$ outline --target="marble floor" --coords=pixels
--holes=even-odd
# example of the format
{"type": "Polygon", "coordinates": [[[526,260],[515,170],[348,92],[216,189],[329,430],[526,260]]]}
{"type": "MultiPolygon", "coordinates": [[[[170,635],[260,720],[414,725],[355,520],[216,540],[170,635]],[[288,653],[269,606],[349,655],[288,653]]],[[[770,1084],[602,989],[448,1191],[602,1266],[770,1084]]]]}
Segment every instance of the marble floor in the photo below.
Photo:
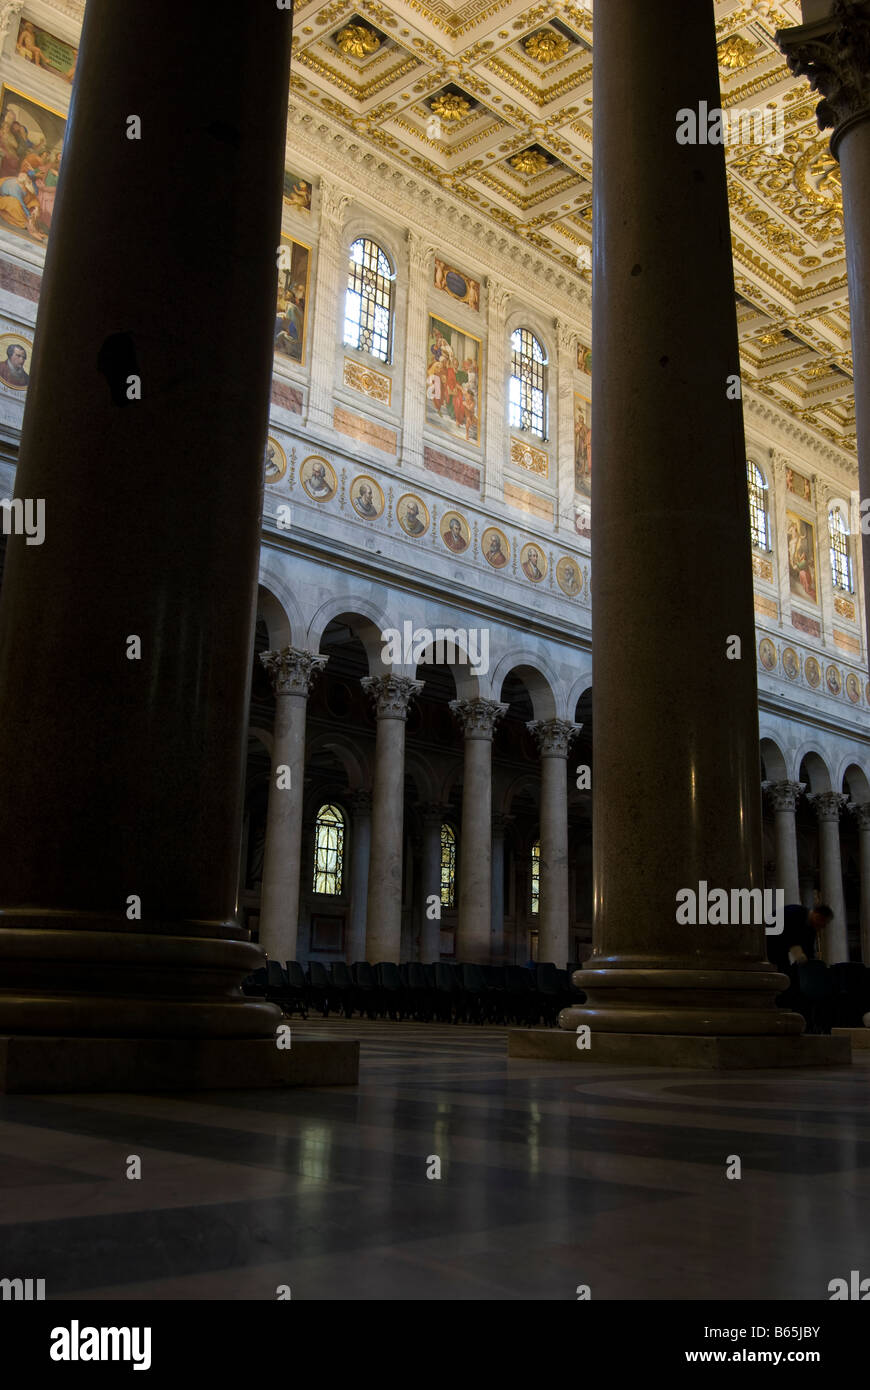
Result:
{"type": "Polygon", "coordinates": [[[506,1060],[505,1029],[312,1018],[292,1024],[301,1034],[356,1036],[362,1041],[360,1084],[346,1088],[137,1096],[0,1097],[0,1277],[43,1277],[48,1298],[274,1299],[279,1285],[289,1286],[293,1300],[573,1300],[585,1284],[594,1299],[826,1299],[828,1282],[857,1269],[870,1276],[870,1053],[857,1054],[853,1067],[823,1072],[706,1073],[506,1060]],[[141,1177],[128,1177],[132,1155],[141,1159],[141,1177]],[[725,1176],[737,1156],[743,1176],[725,1176]]]}

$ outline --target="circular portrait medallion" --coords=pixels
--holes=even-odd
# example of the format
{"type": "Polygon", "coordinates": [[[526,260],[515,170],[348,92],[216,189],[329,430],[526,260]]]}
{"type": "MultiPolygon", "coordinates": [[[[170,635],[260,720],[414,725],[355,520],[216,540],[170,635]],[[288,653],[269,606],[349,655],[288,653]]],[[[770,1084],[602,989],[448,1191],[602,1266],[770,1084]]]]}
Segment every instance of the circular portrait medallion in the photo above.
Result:
{"type": "Polygon", "coordinates": [[[556,580],[561,590],[569,597],[575,597],[581,592],[583,585],[583,578],[578,564],[572,557],[562,557],[556,565],[556,580]]]}
{"type": "Polygon", "coordinates": [[[804,671],[808,684],[814,689],[819,686],[821,679],[821,669],[818,662],[815,657],[809,656],[804,663],[804,671]]]}
{"type": "Polygon", "coordinates": [[[542,547],[536,543],[527,543],[522,549],[520,556],[520,562],[523,573],[532,583],[539,583],[543,581],[547,572],[547,562],[542,547]]]}
{"type": "Polygon", "coordinates": [[[354,479],[350,488],[350,497],[351,503],[357,515],[367,520],[376,519],[382,515],[384,508],[384,494],[379,484],[371,476],[363,475],[354,479]]]}
{"type": "Polygon", "coordinates": [[[759,642],[759,658],[763,667],[769,671],[773,670],[777,663],[777,652],[774,644],[770,639],[765,637],[759,642]]]}
{"type": "Polygon", "coordinates": [[[0,333],[0,381],[6,386],[18,391],[25,391],[29,386],[32,348],[32,344],[28,338],[16,333],[0,333]]]}
{"type": "Polygon", "coordinates": [[[799,674],[799,663],[797,655],[794,649],[790,647],[785,647],[782,652],[782,663],[785,673],[789,679],[795,679],[799,674]]]}
{"type": "Polygon", "coordinates": [[[830,664],[826,670],[826,684],[830,693],[839,696],[842,690],[842,677],[839,669],[836,665],[830,664]]]}
{"type": "Polygon", "coordinates": [[[300,469],[300,480],[306,493],[315,501],[324,502],[331,500],[335,495],[337,488],[337,481],[334,469],[324,458],[315,455],[304,459],[300,469]]]}
{"type": "Polygon", "coordinates": [[[849,672],[846,677],[845,687],[847,696],[853,704],[857,704],[860,700],[861,693],[859,680],[854,672],[849,672]]]}
{"type": "Polygon", "coordinates": [[[405,533],[413,538],[418,539],[427,533],[430,522],[430,518],[428,508],[421,498],[412,494],[404,494],[398,501],[396,509],[397,518],[402,529],[405,533]]]}
{"type": "Polygon", "coordinates": [[[490,527],[483,531],[480,544],[482,554],[490,566],[496,569],[504,568],[510,561],[510,546],[504,533],[496,527],[490,527]]]}
{"type": "Polygon", "coordinates": [[[264,479],[266,484],[275,484],[284,477],[287,465],[286,455],[281,445],[270,435],[266,443],[264,454],[264,479]]]}
{"type": "Polygon", "coordinates": [[[449,550],[455,554],[465,553],[470,542],[470,532],[467,521],[461,514],[455,511],[448,511],[441,520],[439,529],[442,541],[449,550]]]}

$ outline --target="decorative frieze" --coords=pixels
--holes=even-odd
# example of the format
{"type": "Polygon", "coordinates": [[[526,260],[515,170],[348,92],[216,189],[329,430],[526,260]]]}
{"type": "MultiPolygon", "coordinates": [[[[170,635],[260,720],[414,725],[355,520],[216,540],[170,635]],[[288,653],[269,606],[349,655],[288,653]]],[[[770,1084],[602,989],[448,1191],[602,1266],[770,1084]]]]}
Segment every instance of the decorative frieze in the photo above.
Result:
{"type": "Polygon", "coordinates": [[[392,382],[390,377],[366,367],[351,359],[345,357],[343,365],[343,381],[345,385],[387,406],[391,405],[392,382]]]}
{"type": "Polygon", "coordinates": [[[511,436],[510,445],[510,457],[513,464],[547,478],[549,470],[549,456],[546,451],[533,447],[523,440],[511,436]]]}

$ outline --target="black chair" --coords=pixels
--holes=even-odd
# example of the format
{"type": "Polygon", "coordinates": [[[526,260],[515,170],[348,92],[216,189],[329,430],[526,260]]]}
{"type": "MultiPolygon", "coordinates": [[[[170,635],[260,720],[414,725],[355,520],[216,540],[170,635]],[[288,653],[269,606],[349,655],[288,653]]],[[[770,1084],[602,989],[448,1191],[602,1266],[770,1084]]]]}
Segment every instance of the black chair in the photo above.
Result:
{"type": "Polygon", "coordinates": [[[414,1018],[420,1021],[430,1021],[434,1011],[433,989],[427,967],[418,963],[410,963],[405,968],[407,972],[408,1006],[414,1018]]]}
{"type": "Polygon", "coordinates": [[[375,967],[381,1000],[382,1011],[394,1021],[398,1021],[404,1017],[405,1009],[405,994],[399,969],[395,963],[387,962],[380,962],[375,967]]]}
{"type": "Polygon", "coordinates": [[[242,985],[242,991],[246,996],[259,997],[266,997],[268,985],[268,971],[266,967],[261,967],[243,980],[242,985]]]}
{"type": "Polygon", "coordinates": [[[538,1020],[537,1005],[537,993],[531,972],[524,967],[508,964],[505,968],[506,996],[506,1011],[509,1019],[515,1023],[530,1026],[538,1020]]]}
{"type": "Polygon", "coordinates": [[[365,1012],[368,1018],[373,1019],[378,1016],[380,1001],[380,992],[374,970],[368,962],[354,962],[352,970],[358,1004],[361,1013],[365,1012]]]}
{"type": "Polygon", "coordinates": [[[308,988],[303,969],[300,963],[296,961],[286,961],[286,997],[287,1001],[284,1006],[286,1013],[300,1012],[303,1019],[308,1017],[308,988]]]}
{"type": "Polygon", "coordinates": [[[819,960],[808,960],[798,966],[798,993],[797,1008],[805,1019],[808,1033],[830,1033],[833,1014],[834,989],[826,963],[819,960]]]}
{"type": "Polygon", "coordinates": [[[485,986],[483,976],[479,966],[475,964],[462,964],[460,968],[462,981],[462,991],[459,1002],[460,1012],[464,1021],[482,1024],[484,1019],[485,986]]]}
{"type": "Polygon", "coordinates": [[[317,1007],[321,1012],[323,1017],[328,1017],[329,1009],[330,980],[325,967],[321,962],[311,961],[308,967],[309,1000],[311,1007],[317,1007]]]}
{"type": "Polygon", "coordinates": [[[840,962],[829,967],[829,975],[833,991],[832,1009],[834,1026],[843,1027],[862,1027],[863,1017],[870,1009],[870,970],[865,966],[857,962],[840,962]]]}
{"type": "Polygon", "coordinates": [[[435,1012],[439,1021],[454,1022],[461,996],[461,987],[450,964],[445,962],[438,962],[434,964],[435,987],[435,1012]]]}
{"type": "Polygon", "coordinates": [[[352,976],[346,962],[332,962],[330,968],[330,996],[334,1003],[336,1008],[340,1007],[344,1014],[345,1018],[351,1018],[356,1006],[356,992],[352,976]]]}
{"type": "Polygon", "coordinates": [[[557,969],[554,963],[546,962],[538,962],[536,969],[536,1006],[539,1011],[539,1016],[547,1027],[555,1027],[561,1004],[562,992],[557,969]]]}
{"type": "Polygon", "coordinates": [[[484,1011],[486,1022],[492,1024],[503,1024],[507,1021],[506,1002],[505,970],[503,966],[495,966],[489,965],[480,967],[484,985],[484,1011]]]}

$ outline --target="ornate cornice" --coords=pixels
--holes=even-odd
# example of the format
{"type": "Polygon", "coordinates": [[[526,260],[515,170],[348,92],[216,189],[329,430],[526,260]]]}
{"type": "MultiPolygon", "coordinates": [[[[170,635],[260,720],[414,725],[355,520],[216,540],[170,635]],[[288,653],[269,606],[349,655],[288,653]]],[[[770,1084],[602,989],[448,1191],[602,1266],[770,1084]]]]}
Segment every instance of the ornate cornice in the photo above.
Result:
{"type": "Polygon", "coordinates": [[[865,0],[834,0],[830,16],[809,24],[777,31],[776,40],[793,74],[808,78],[813,89],[823,95],[817,109],[819,129],[832,128],[831,152],[836,156],[839,143],[848,128],[859,120],[870,119],[870,4],[865,0]]]}
{"type": "Polygon", "coordinates": [[[459,700],[451,701],[449,707],[460,723],[467,739],[491,739],[497,722],[508,709],[510,705],[481,698],[476,698],[471,700],[459,700]]]}
{"type": "Polygon", "coordinates": [[[361,684],[365,692],[374,702],[378,719],[393,719],[406,721],[412,699],[423,690],[424,682],[407,677],[386,674],[382,676],[361,678],[361,684]]]}
{"type": "Polygon", "coordinates": [[[270,676],[276,696],[290,696],[307,698],[314,681],[328,661],[328,657],[302,650],[286,647],[287,648],[260,653],[260,661],[270,676]]]}

